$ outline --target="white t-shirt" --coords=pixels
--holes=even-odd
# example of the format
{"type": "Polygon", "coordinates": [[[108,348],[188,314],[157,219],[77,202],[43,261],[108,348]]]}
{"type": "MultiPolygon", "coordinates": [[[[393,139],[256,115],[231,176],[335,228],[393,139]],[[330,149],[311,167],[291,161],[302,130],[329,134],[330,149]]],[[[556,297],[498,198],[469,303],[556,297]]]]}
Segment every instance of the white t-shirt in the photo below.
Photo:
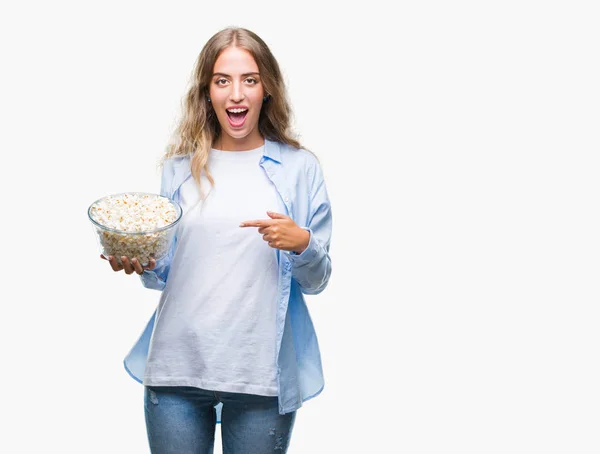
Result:
{"type": "MultiPolygon", "coordinates": [[[[270,247],[255,227],[238,227],[241,221],[269,218],[265,211],[277,211],[277,191],[259,164],[264,146],[253,150],[238,152],[210,150],[209,169],[215,180],[215,187],[211,189],[206,200],[200,202],[198,187],[192,176],[184,182],[180,190],[183,213],[177,232],[178,243],[172,261],[168,280],[160,299],[143,384],[153,386],[191,386],[211,390],[273,396],[278,394],[276,366],[276,324],[278,269],[276,249],[270,247]]],[[[210,182],[202,180],[204,193],[210,182]]]]}

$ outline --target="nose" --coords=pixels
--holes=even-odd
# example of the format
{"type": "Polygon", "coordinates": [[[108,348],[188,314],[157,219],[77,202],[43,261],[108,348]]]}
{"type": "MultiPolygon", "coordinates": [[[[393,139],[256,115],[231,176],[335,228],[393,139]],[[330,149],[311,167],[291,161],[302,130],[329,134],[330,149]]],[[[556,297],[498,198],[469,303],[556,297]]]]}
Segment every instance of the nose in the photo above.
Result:
{"type": "Polygon", "coordinates": [[[245,96],[243,92],[243,87],[241,83],[236,81],[232,85],[232,89],[230,95],[230,99],[234,102],[240,102],[245,96]]]}

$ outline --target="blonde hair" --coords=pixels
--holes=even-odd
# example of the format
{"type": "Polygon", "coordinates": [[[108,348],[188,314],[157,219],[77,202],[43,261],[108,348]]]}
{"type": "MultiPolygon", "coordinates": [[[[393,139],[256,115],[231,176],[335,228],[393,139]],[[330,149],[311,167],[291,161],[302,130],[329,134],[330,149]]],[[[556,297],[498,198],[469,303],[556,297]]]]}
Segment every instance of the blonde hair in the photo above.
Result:
{"type": "Polygon", "coordinates": [[[216,115],[208,99],[213,70],[217,59],[225,48],[236,47],[248,51],[257,63],[265,95],[269,95],[270,100],[262,105],[258,123],[259,132],[264,138],[304,149],[291,131],[290,121],[292,114],[283,78],[278,63],[265,42],[254,33],[246,29],[237,27],[228,27],[214,34],[207,42],[199,54],[182,109],[183,115],[161,160],[159,165],[163,164],[167,158],[192,154],[190,162],[192,176],[200,187],[200,176],[203,169],[212,186],[216,183],[208,169],[208,160],[210,149],[222,131],[216,115]]]}

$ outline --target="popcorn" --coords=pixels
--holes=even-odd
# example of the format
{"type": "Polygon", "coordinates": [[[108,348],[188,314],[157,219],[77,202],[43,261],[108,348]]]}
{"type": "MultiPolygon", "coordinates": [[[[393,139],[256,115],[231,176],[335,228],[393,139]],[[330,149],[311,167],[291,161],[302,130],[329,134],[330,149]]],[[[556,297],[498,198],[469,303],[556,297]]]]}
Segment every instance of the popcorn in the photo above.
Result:
{"type": "Polygon", "coordinates": [[[126,256],[130,259],[136,257],[143,266],[147,265],[151,258],[158,260],[167,254],[175,229],[167,227],[174,227],[178,222],[181,216],[181,208],[177,204],[165,197],[146,193],[124,193],[115,195],[109,195],[93,203],[88,210],[89,217],[95,223],[95,228],[103,255],[107,257],[113,255],[120,265],[122,256],[126,256]]]}

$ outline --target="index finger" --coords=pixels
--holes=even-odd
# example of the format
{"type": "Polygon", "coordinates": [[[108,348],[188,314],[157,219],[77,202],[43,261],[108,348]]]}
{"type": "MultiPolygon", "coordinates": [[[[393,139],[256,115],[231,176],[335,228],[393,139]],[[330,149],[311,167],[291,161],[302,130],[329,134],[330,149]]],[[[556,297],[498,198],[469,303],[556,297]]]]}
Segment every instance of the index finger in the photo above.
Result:
{"type": "Polygon", "coordinates": [[[264,220],[254,220],[241,222],[239,226],[242,227],[260,227],[272,225],[271,224],[275,221],[271,219],[267,220],[266,219],[264,220]]]}

